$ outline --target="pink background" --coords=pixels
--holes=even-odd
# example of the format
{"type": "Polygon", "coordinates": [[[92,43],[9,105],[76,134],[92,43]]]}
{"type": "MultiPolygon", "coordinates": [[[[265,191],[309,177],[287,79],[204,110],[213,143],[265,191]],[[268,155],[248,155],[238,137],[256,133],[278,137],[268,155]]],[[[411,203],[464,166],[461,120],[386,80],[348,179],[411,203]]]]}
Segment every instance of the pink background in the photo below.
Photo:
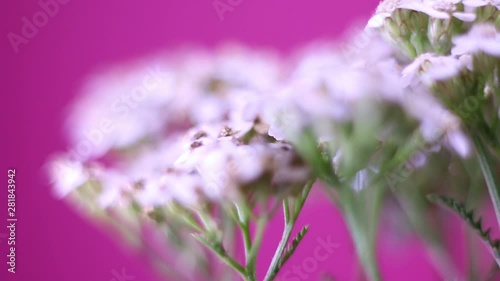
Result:
{"type": "MultiPolygon", "coordinates": [[[[245,0],[232,11],[224,14],[224,21],[220,20],[210,1],[162,0],[133,1],[121,0],[73,0],[59,7],[59,12],[26,44],[21,44],[19,54],[15,53],[6,36],[9,32],[21,33],[22,17],[31,18],[40,8],[36,0],[4,0],[1,12],[1,39],[2,93],[0,132],[2,147],[0,151],[0,234],[5,232],[7,167],[17,169],[18,222],[17,233],[17,273],[6,275],[6,240],[0,241],[0,280],[109,281],[113,278],[111,271],[124,269],[138,280],[160,280],[141,257],[123,247],[109,232],[97,227],[81,217],[63,202],[54,199],[40,169],[49,154],[66,149],[62,126],[65,116],[65,106],[74,99],[87,76],[99,68],[150,54],[186,43],[193,43],[212,47],[228,40],[242,42],[256,46],[273,47],[286,52],[313,40],[323,38],[335,38],[354,23],[366,19],[377,4],[377,0],[342,1],[254,0],[245,0]]],[[[331,272],[340,280],[354,280],[354,249],[338,212],[316,194],[306,207],[298,225],[311,222],[310,233],[285,270],[302,263],[307,256],[312,256],[317,237],[330,237],[341,246],[308,278],[315,281],[323,269],[331,272]]],[[[396,236],[382,237],[380,245],[383,250],[381,260],[386,280],[440,280],[426,259],[420,245],[400,239],[396,236]]],[[[259,266],[262,270],[269,261],[281,233],[281,217],[268,229],[259,266]]],[[[456,227],[454,231],[462,233],[461,227],[456,227]]],[[[448,280],[457,280],[453,275],[448,280]]],[[[461,258],[459,264],[465,264],[461,258]]]]}

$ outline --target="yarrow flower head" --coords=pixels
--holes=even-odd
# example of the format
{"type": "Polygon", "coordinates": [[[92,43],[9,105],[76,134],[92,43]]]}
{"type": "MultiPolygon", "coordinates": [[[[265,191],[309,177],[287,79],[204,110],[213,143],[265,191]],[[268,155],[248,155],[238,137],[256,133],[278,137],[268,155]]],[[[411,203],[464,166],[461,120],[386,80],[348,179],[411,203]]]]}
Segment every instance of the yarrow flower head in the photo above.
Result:
{"type": "Polygon", "coordinates": [[[278,142],[270,142],[262,135],[255,131],[242,135],[238,129],[226,125],[221,128],[219,135],[210,139],[210,135],[201,130],[198,132],[186,152],[175,162],[175,166],[193,173],[199,174],[206,184],[207,193],[231,197],[236,200],[246,191],[268,194],[276,192],[287,193],[290,188],[303,185],[310,175],[309,169],[289,144],[278,142]],[[250,187],[262,187],[261,190],[250,187]]]}
{"type": "Polygon", "coordinates": [[[477,21],[478,18],[473,8],[463,4],[461,0],[427,0],[397,1],[387,0],[381,3],[376,13],[370,20],[367,27],[379,30],[397,45],[401,47],[410,58],[414,58],[421,54],[431,52],[443,55],[449,54],[452,44],[451,40],[455,35],[466,33],[471,23],[477,21]]]}
{"type": "Polygon", "coordinates": [[[423,82],[431,86],[434,82],[446,80],[456,77],[460,72],[469,67],[470,69],[472,66],[471,56],[439,56],[429,53],[425,53],[416,58],[413,62],[404,68],[402,72],[402,80],[405,85],[414,85],[423,82]]]}

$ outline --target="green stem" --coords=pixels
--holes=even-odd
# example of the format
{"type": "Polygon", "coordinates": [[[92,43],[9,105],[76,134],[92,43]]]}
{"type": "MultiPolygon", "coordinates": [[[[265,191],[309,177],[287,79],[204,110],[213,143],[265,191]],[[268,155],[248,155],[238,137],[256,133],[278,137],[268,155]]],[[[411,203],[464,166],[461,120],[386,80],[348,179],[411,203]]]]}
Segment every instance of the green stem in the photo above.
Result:
{"type": "Polygon", "coordinates": [[[229,256],[227,254],[221,244],[209,241],[202,236],[196,236],[194,237],[203,244],[219,257],[222,261],[235,270],[246,280],[246,269],[235,260],[229,256]]]}
{"type": "Polygon", "coordinates": [[[262,240],[265,228],[268,221],[267,217],[259,219],[257,223],[256,229],[256,233],[254,238],[253,243],[246,257],[246,267],[247,277],[249,281],[256,281],[256,262],[258,253],[262,240]]]}
{"type": "Polygon", "coordinates": [[[493,165],[490,158],[486,147],[479,136],[473,134],[474,143],[478,154],[478,158],[481,169],[488,188],[489,193],[493,204],[497,220],[499,226],[500,228],[500,192],[498,183],[496,179],[492,170],[493,165]]]}
{"type": "MultiPolygon", "coordinates": [[[[271,262],[270,266],[264,280],[267,281],[273,280],[279,271],[278,267],[279,261],[283,254],[291,235],[295,222],[296,221],[287,219],[285,215],[285,224],[284,229],[281,240],[271,262]]],[[[286,199],[284,202],[284,213],[289,212],[287,208],[288,208],[288,202],[286,199]]]]}
{"type": "MultiPolygon", "coordinates": [[[[224,229],[225,237],[227,237],[226,245],[226,251],[233,254],[236,248],[235,240],[236,236],[236,225],[235,220],[233,220],[232,214],[233,214],[230,209],[228,213],[223,213],[225,217],[224,220],[224,229]]],[[[230,281],[234,280],[234,276],[233,272],[229,271],[224,271],[226,272],[223,272],[222,280],[226,281],[230,281]]]]}
{"type": "Polygon", "coordinates": [[[242,232],[246,259],[248,259],[252,246],[251,236],[250,231],[250,225],[249,221],[245,221],[242,225],[242,232]]]}
{"type": "Polygon", "coordinates": [[[342,193],[342,204],[345,217],[352,234],[353,239],[358,256],[365,272],[371,281],[380,281],[382,280],[376,260],[375,249],[375,236],[369,228],[369,221],[363,218],[365,214],[359,213],[360,207],[355,201],[355,196],[354,191],[346,189],[342,193]]]}
{"type": "Polygon", "coordinates": [[[272,281],[278,273],[281,268],[280,265],[280,261],[286,248],[287,244],[289,240],[297,219],[303,207],[314,182],[314,179],[307,183],[301,195],[297,200],[292,214],[290,214],[290,206],[287,198],[283,199],[284,224],[284,228],[281,241],[280,241],[264,279],[264,281],[272,281]]]}
{"type": "Polygon", "coordinates": [[[241,231],[244,244],[245,256],[245,273],[244,280],[249,281],[256,281],[256,262],[258,251],[260,247],[264,233],[265,227],[269,219],[269,216],[264,216],[257,219],[257,224],[255,234],[252,241],[250,222],[252,210],[252,207],[247,204],[246,202],[242,202],[236,206],[237,210],[237,221],[241,231]]]}

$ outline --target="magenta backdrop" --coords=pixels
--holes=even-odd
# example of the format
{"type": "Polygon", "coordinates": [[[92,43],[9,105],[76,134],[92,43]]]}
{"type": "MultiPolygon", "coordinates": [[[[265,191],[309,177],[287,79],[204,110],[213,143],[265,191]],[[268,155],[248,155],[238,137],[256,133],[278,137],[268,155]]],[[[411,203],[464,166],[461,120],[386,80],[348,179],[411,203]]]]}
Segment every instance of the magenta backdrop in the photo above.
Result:
{"type": "MultiPolygon", "coordinates": [[[[377,4],[378,0],[338,1],[245,0],[231,12],[225,13],[222,22],[212,6],[212,1],[160,0],[137,1],[115,0],[72,0],[59,7],[59,11],[25,44],[20,44],[17,55],[7,36],[10,31],[20,35],[24,16],[30,19],[41,8],[36,0],[4,0],[1,12],[2,84],[7,87],[2,89],[0,177],[1,187],[0,210],[0,280],[101,281],[113,281],[113,270],[125,272],[140,281],[159,279],[141,256],[125,249],[113,235],[97,227],[81,217],[63,202],[54,199],[40,169],[49,154],[67,148],[61,127],[65,116],[65,108],[75,97],[86,76],[101,67],[137,58],[186,43],[213,46],[228,40],[244,42],[253,46],[273,47],[286,52],[318,38],[335,38],[355,22],[366,19],[377,4]],[[17,168],[18,219],[17,232],[17,274],[7,274],[5,240],[1,235],[7,233],[5,228],[6,204],[7,167],[17,168]]],[[[309,280],[316,280],[323,269],[332,272],[340,281],[353,280],[356,269],[353,247],[339,213],[317,195],[309,202],[299,224],[311,222],[311,231],[297,253],[290,261],[286,270],[303,263],[313,252],[318,243],[316,239],[330,237],[339,247],[309,276],[309,280]]],[[[382,240],[383,255],[381,259],[386,280],[439,280],[417,243],[399,243],[393,236],[382,240]]],[[[269,262],[275,245],[280,237],[282,224],[279,219],[268,229],[259,266],[261,270],[269,262]]]]}

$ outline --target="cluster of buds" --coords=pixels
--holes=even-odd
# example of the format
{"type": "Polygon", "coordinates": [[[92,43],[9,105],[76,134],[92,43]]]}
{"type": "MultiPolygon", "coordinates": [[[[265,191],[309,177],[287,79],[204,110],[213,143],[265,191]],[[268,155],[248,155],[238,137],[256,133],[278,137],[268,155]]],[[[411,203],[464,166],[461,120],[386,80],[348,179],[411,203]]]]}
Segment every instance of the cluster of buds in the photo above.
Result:
{"type": "Polygon", "coordinates": [[[402,74],[406,84],[412,87],[425,87],[465,124],[465,126],[477,131],[481,131],[490,141],[491,145],[495,146],[499,136],[495,127],[499,114],[500,84],[499,80],[500,62],[500,6],[498,1],[453,0],[423,1],[385,1],[381,3],[377,12],[370,21],[368,28],[374,28],[389,38],[404,50],[410,60],[403,64],[404,69],[402,74]]]}
{"type": "Polygon", "coordinates": [[[377,9],[376,14],[369,20],[368,27],[382,29],[384,35],[401,47],[410,58],[414,58],[421,54],[429,52],[444,55],[449,53],[453,45],[452,39],[456,36],[468,32],[475,23],[484,22],[490,22],[500,28],[499,13],[498,8],[499,4],[494,1],[440,0],[388,0],[382,2],[377,9]]]}

